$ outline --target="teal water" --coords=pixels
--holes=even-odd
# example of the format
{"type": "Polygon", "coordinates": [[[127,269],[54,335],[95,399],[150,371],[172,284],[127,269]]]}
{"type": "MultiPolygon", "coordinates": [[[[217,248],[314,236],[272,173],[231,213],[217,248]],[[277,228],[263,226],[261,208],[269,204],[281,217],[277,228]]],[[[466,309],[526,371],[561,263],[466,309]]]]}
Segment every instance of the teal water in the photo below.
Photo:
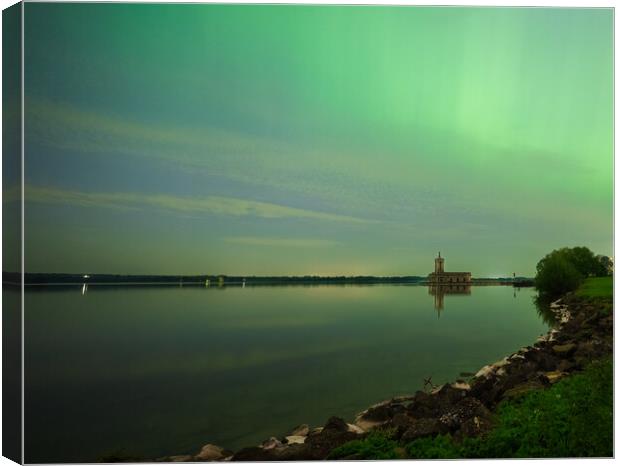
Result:
{"type": "Polygon", "coordinates": [[[25,447],[27,462],[96,461],[107,455],[118,454],[148,458],[197,452],[207,442],[233,449],[255,444],[273,435],[282,436],[299,423],[321,425],[333,414],[351,420],[356,413],[374,403],[393,396],[411,393],[423,387],[423,378],[431,376],[434,383],[457,379],[462,371],[472,372],[535,340],[548,329],[535,311],[532,289],[514,290],[510,287],[472,287],[471,294],[445,295],[440,313],[427,287],[394,285],[228,288],[105,287],[91,285],[84,295],[80,287],[27,289],[25,300],[25,394],[26,398],[25,447]]]}

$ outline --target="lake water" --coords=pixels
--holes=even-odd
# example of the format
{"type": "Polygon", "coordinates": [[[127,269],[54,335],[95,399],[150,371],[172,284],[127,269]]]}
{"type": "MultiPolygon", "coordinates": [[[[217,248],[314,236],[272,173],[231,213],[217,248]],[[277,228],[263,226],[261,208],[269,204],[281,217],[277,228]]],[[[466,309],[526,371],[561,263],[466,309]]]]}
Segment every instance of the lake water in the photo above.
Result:
{"type": "Polygon", "coordinates": [[[176,454],[195,453],[207,442],[234,449],[255,444],[273,435],[282,436],[299,424],[321,425],[333,414],[351,421],[356,413],[377,402],[396,395],[409,394],[423,387],[423,379],[430,376],[435,384],[459,378],[460,372],[472,372],[533,341],[548,330],[532,303],[533,290],[500,286],[472,287],[469,294],[432,295],[424,286],[309,286],[202,288],[183,287],[116,287],[91,285],[83,295],[81,286],[28,288],[25,295],[26,462],[96,461],[107,455],[118,454],[150,458],[176,454]]]}

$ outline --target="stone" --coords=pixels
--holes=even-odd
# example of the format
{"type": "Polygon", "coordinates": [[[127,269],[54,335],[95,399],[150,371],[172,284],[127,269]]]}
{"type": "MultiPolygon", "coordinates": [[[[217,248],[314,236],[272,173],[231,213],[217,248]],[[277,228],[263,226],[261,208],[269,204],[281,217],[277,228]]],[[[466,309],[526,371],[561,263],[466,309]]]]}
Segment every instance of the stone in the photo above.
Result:
{"type": "Polygon", "coordinates": [[[302,444],[306,441],[306,436],[298,435],[285,436],[286,444],[290,445],[291,444],[302,444]]]}
{"type": "Polygon", "coordinates": [[[405,431],[412,425],[415,420],[414,418],[405,413],[397,413],[391,420],[388,427],[394,428],[396,437],[400,438],[405,431]]]}
{"type": "Polygon", "coordinates": [[[175,456],[170,456],[166,459],[171,462],[188,462],[193,460],[193,457],[190,455],[173,455],[175,456]]]}
{"type": "Polygon", "coordinates": [[[289,436],[306,436],[310,433],[310,429],[308,425],[306,424],[301,424],[293,429],[289,434],[289,436]]]}
{"type": "Polygon", "coordinates": [[[438,414],[438,407],[435,398],[431,395],[422,391],[418,391],[415,396],[414,400],[407,406],[407,412],[415,418],[434,417],[438,414]]]}
{"type": "Polygon", "coordinates": [[[326,431],[347,432],[349,431],[348,425],[343,419],[335,416],[331,416],[328,420],[326,424],[324,425],[322,433],[326,431]]]}
{"type": "Polygon", "coordinates": [[[532,391],[544,388],[545,386],[542,382],[534,380],[530,381],[527,381],[505,391],[502,395],[502,399],[512,399],[517,398],[523,395],[532,391]]]}
{"type": "Polygon", "coordinates": [[[247,447],[242,449],[235,453],[231,459],[231,461],[272,461],[276,458],[272,450],[266,450],[262,448],[258,447],[247,447]]]}
{"type": "Polygon", "coordinates": [[[348,428],[348,432],[352,432],[357,434],[361,434],[365,433],[365,430],[358,426],[354,424],[347,423],[348,428]]]}
{"type": "Polygon", "coordinates": [[[556,356],[552,354],[547,350],[541,350],[535,351],[531,351],[525,356],[526,360],[533,362],[540,370],[546,371],[550,371],[555,369],[558,361],[556,356]]]}
{"type": "Polygon", "coordinates": [[[473,437],[478,436],[487,432],[493,427],[492,423],[490,419],[476,416],[466,420],[461,424],[460,428],[455,435],[455,439],[461,439],[465,437],[473,437]]]}
{"type": "Polygon", "coordinates": [[[309,435],[306,439],[304,446],[307,446],[308,450],[313,459],[325,459],[332,450],[351,440],[362,438],[366,434],[356,434],[358,433],[347,431],[348,427],[345,422],[345,431],[339,430],[342,427],[336,428],[328,428],[329,422],[320,433],[309,435]]]}
{"type": "Polygon", "coordinates": [[[266,450],[284,446],[283,445],[283,443],[275,437],[271,437],[271,438],[265,441],[261,444],[261,448],[262,448],[266,450]]]}
{"type": "Polygon", "coordinates": [[[573,361],[569,360],[563,359],[558,363],[557,370],[561,372],[569,372],[575,369],[576,365],[573,361]]]}
{"type": "Polygon", "coordinates": [[[419,438],[434,436],[439,434],[446,433],[447,429],[437,418],[423,418],[421,419],[416,419],[412,424],[403,434],[401,438],[401,442],[410,442],[419,438]]]}
{"type": "Polygon", "coordinates": [[[457,383],[452,384],[451,387],[455,389],[462,390],[467,390],[465,391],[471,390],[471,386],[469,384],[462,381],[457,381],[457,383]]]}
{"type": "Polygon", "coordinates": [[[574,352],[577,346],[573,343],[566,343],[568,344],[560,345],[556,345],[552,347],[552,350],[557,354],[561,356],[568,356],[574,352]]]}
{"type": "Polygon", "coordinates": [[[557,382],[563,377],[567,375],[566,373],[558,371],[551,371],[553,372],[548,372],[544,374],[544,376],[548,381],[549,383],[553,384],[557,382]]]}
{"type": "Polygon", "coordinates": [[[195,459],[199,461],[216,461],[223,460],[225,457],[230,455],[231,453],[216,445],[211,444],[207,444],[202,447],[200,452],[196,456],[195,454],[195,459]]]}
{"type": "Polygon", "coordinates": [[[385,422],[389,420],[393,415],[393,410],[389,401],[387,402],[383,402],[372,406],[365,411],[359,414],[360,418],[365,421],[378,422],[385,422]]]}
{"type": "Polygon", "coordinates": [[[493,374],[495,370],[493,366],[489,365],[483,367],[476,373],[474,377],[477,378],[488,378],[493,374]]]}
{"type": "Polygon", "coordinates": [[[449,410],[444,413],[439,419],[450,431],[455,431],[467,420],[476,417],[487,419],[490,418],[490,411],[478,399],[471,397],[466,397],[458,402],[449,410]]]}

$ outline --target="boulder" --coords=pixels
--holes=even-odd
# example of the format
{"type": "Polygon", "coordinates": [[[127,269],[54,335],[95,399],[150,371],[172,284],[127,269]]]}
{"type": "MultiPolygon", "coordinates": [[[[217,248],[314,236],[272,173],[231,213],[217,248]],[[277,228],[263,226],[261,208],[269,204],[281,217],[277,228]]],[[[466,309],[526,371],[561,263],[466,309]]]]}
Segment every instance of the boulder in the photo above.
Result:
{"type": "Polygon", "coordinates": [[[265,449],[266,450],[273,449],[278,447],[282,447],[284,445],[281,441],[274,437],[269,438],[271,439],[266,440],[261,444],[261,448],[265,449]]]}
{"type": "Polygon", "coordinates": [[[348,432],[352,432],[357,434],[361,434],[365,433],[365,430],[358,426],[354,424],[347,423],[348,428],[348,432]]]}
{"type": "Polygon", "coordinates": [[[502,399],[513,399],[519,397],[524,394],[536,390],[544,388],[546,386],[540,381],[536,380],[532,380],[516,385],[516,386],[505,391],[502,395],[502,399]]]}
{"type": "Polygon", "coordinates": [[[373,422],[386,422],[392,417],[394,413],[390,401],[386,401],[372,406],[360,414],[359,417],[361,420],[373,422]]]}
{"type": "Polygon", "coordinates": [[[544,376],[550,384],[554,384],[562,378],[567,375],[566,373],[558,371],[551,371],[553,372],[548,372],[544,374],[544,376]]]}
{"type": "Polygon", "coordinates": [[[478,436],[487,432],[493,427],[493,425],[490,419],[482,417],[474,416],[474,417],[466,420],[462,423],[459,429],[454,436],[457,439],[461,439],[465,437],[473,437],[478,436]]]}
{"type": "Polygon", "coordinates": [[[396,437],[400,438],[405,431],[414,423],[415,419],[407,414],[405,413],[397,413],[391,420],[388,427],[394,428],[396,437]]]}
{"type": "Polygon", "coordinates": [[[331,416],[328,420],[326,424],[324,425],[322,433],[324,433],[327,431],[344,432],[348,432],[349,428],[347,423],[341,418],[335,416],[331,416]]]}
{"type": "Polygon", "coordinates": [[[311,458],[316,460],[325,459],[332,450],[351,440],[362,438],[365,435],[350,431],[348,426],[341,418],[330,418],[320,433],[311,433],[306,439],[304,446],[307,446],[307,451],[311,458]]]}
{"type": "Polygon", "coordinates": [[[477,399],[472,397],[467,397],[457,402],[448,412],[447,410],[439,419],[446,427],[448,430],[453,431],[458,430],[463,423],[469,419],[476,417],[485,419],[489,419],[491,415],[489,410],[477,399]]]}
{"type": "Polygon", "coordinates": [[[557,369],[558,371],[563,372],[568,372],[573,371],[576,367],[576,365],[574,361],[565,359],[562,359],[558,364],[557,369]]]}
{"type": "Polygon", "coordinates": [[[401,440],[403,442],[410,442],[419,438],[434,436],[448,432],[447,431],[446,426],[436,418],[423,418],[421,419],[416,419],[407,429],[402,435],[401,440]]]}
{"type": "Polygon", "coordinates": [[[570,355],[574,352],[576,348],[575,344],[571,342],[566,344],[553,346],[552,349],[556,354],[562,357],[566,357],[570,355]]]}
{"type": "Polygon", "coordinates": [[[198,461],[217,461],[222,460],[232,454],[232,452],[224,450],[224,449],[216,445],[211,444],[207,444],[202,447],[200,452],[193,458],[198,461]]]}
{"type": "Polygon", "coordinates": [[[286,443],[287,445],[296,444],[302,444],[306,441],[306,436],[298,435],[291,435],[285,437],[286,443]]]}
{"type": "Polygon", "coordinates": [[[173,455],[175,456],[171,456],[167,457],[167,461],[174,462],[188,462],[193,460],[193,457],[190,455],[173,455]]]}
{"type": "Polygon", "coordinates": [[[435,398],[431,395],[422,391],[417,391],[413,400],[407,407],[407,413],[416,418],[428,418],[435,417],[438,413],[438,407],[435,398]]]}
{"type": "Polygon", "coordinates": [[[309,424],[302,424],[292,429],[292,430],[289,434],[289,436],[306,436],[310,433],[310,429],[308,425],[309,424]]]}

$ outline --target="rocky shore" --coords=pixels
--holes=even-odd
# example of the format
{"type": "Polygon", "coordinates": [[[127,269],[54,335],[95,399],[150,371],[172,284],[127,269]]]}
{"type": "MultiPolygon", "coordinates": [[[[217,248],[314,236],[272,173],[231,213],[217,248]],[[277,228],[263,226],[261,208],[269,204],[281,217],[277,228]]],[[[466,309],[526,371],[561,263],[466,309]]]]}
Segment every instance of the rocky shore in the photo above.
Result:
{"type": "Polygon", "coordinates": [[[234,453],[208,443],[195,455],[172,456],[158,459],[162,461],[274,461],[325,460],[334,449],[352,440],[362,439],[375,429],[391,429],[395,438],[405,443],[421,438],[449,433],[456,438],[481,435],[493,427],[493,411],[499,402],[533,390],[545,388],[574,372],[582,369],[592,361],[613,353],[613,317],[611,301],[584,298],[569,294],[549,306],[558,324],[532,345],[525,347],[493,364],[485,366],[468,380],[459,380],[410,395],[391,399],[372,406],[357,415],[351,424],[338,417],[331,417],[324,426],[313,428],[303,424],[281,438],[272,437],[258,446],[246,447],[234,453]]]}

